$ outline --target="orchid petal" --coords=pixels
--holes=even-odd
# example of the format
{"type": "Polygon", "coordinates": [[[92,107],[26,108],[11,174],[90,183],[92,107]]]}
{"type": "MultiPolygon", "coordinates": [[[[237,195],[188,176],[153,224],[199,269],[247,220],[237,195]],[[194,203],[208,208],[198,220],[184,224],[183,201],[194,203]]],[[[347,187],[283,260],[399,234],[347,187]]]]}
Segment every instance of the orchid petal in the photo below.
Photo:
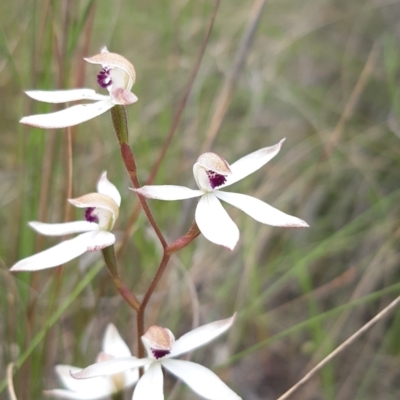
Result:
{"type": "Polygon", "coordinates": [[[205,344],[211,341],[226,331],[231,327],[235,320],[236,314],[231,317],[227,319],[217,321],[201,326],[187,333],[174,342],[170,355],[169,353],[168,358],[177,356],[184,353],[188,352],[205,344]]]}
{"type": "Polygon", "coordinates": [[[147,370],[141,378],[136,386],[132,399],[133,400],[164,400],[163,387],[163,375],[160,363],[155,361],[147,370]]]}
{"type": "Polygon", "coordinates": [[[127,345],[120,335],[117,329],[114,325],[110,323],[107,327],[104,335],[102,348],[104,353],[112,356],[121,358],[126,357],[130,357],[131,353],[127,345]]]}
{"type": "Polygon", "coordinates": [[[90,399],[103,398],[114,392],[114,387],[109,377],[103,377],[105,376],[98,377],[88,380],[77,380],[71,376],[71,372],[74,373],[82,370],[79,368],[67,365],[57,365],[55,368],[57,374],[63,385],[68,389],[67,393],[73,396],[75,391],[80,397],[66,397],[69,398],[79,398],[90,399]]]}
{"type": "Polygon", "coordinates": [[[211,400],[237,400],[242,399],[234,392],[214,373],[208,369],[198,364],[189,361],[170,359],[166,359],[162,361],[162,365],[169,371],[183,381],[194,391],[205,398],[211,400]]]}
{"type": "Polygon", "coordinates": [[[308,227],[309,225],[304,221],[296,217],[286,214],[256,198],[243,194],[223,192],[224,191],[214,191],[214,195],[246,213],[257,221],[268,225],[286,227],[308,227]]]}
{"type": "Polygon", "coordinates": [[[126,357],[122,358],[114,358],[110,360],[98,363],[93,364],[80,371],[76,372],[72,372],[71,375],[76,379],[84,379],[119,373],[130,369],[142,367],[150,364],[154,362],[154,359],[146,358],[140,359],[133,357],[126,357]]]}
{"type": "Polygon", "coordinates": [[[118,87],[110,91],[111,98],[113,103],[116,104],[125,105],[129,105],[134,103],[138,101],[138,97],[129,90],[121,88],[122,87],[118,87]]]}
{"type": "Polygon", "coordinates": [[[278,154],[285,139],[283,139],[277,144],[273,146],[264,148],[247,155],[230,165],[230,169],[232,174],[226,176],[226,182],[217,188],[220,189],[226,187],[242,179],[261,168],[263,166],[274,157],[278,154]]]}
{"type": "Polygon", "coordinates": [[[11,269],[11,271],[35,271],[58,266],[67,262],[79,256],[87,251],[87,247],[92,238],[95,233],[91,232],[86,232],[72,239],[64,241],[46,250],[19,261],[11,269]]]}
{"type": "Polygon", "coordinates": [[[59,223],[55,224],[33,221],[28,223],[34,230],[43,235],[50,236],[61,236],[76,233],[86,232],[96,230],[100,229],[99,228],[98,224],[92,222],[84,221],[78,221],[63,223],[59,223]]]}
{"type": "Polygon", "coordinates": [[[62,389],[54,389],[52,390],[47,390],[43,391],[44,394],[50,396],[57,398],[73,400],[95,400],[108,399],[111,393],[104,392],[101,394],[96,394],[92,392],[73,392],[68,390],[62,389]]]}
{"type": "Polygon", "coordinates": [[[116,186],[107,179],[107,172],[103,172],[97,184],[97,189],[98,193],[111,197],[118,206],[119,207],[121,203],[121,196],[116,186]]]}
{"type": "Polygon", "coordinates": [[[139,379],[139,371],[138,369],[135,369],[131,370],[127,370],[123,372],[122,373],[124,377],[124,387],[126,388],[131,386],[135,384],[139,379]]]}
{"type": "Polygon", "coordinates": [[[195,190],[188,188],[180,186],[168,185],[156,185],[154,186],[144,186],[138,189],[130,189],[136,192],[145,197],[153,199],[165,200],[169,201],[174,200],[180,200],[192,198],[201,196],[204,193],[200,190],[195,190]]]}
{"type": "Polygon", "coordinates": [[[87,251],[88,251],[92,252],[101,250],[114,244],[116,240],[115,236],[113,233],[106,231],[102,231],[102,230],[97,232],[95,236],[91,238],[91,239],[87,244],[87,251]]]}
{"type": "Polygon", "coordinates": [[[40,114],[24,117],[20,121],[21,123],[40,128],[49,129],[63,128],[76,125],[89,120],[97,116],[102,114],[113,107],[114,105],[108,96],[107,99],[90,104],[80,104],[57,112],[46,114],[40,114]]]}
{"type": "Polygon", "coordinates": [[[211,192],[202,196],[197,206],[195,214],[195,219],[199,229],[206,238],[212,242],[226,247],[231,250],[233,250],[239,238],[239,232],[238,228],[222,206],[219,200],[211,192]]]}
{"type": "Polygon", "coordinates": [[[40,90],[26,91],[25,93],[30,97],[35,100],[48,103],[65,103],[73,101],[84,100],[94,100],[96,101],[105,100],[109,97],[107,96],[96,93],[94,89],[73,89],[71,90],[67,90],[45,91],[40,90]]]}

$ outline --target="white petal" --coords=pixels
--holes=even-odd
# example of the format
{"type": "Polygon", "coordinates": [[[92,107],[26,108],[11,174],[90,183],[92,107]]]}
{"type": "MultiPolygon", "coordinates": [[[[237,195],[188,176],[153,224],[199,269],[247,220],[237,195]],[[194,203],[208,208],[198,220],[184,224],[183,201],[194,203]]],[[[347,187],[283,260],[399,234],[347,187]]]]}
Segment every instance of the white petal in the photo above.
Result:
{"type": "Polygon", "coordinates": [[[95,236],[91,238],[91,239],[87,244],[87,251],[93,252],[94,251],[98,251],[114,244],[116,239],[114,234],[110,232],[106,231],[98,231],[95,236]]]}
{"type": "Polygon", "coordinates": [[[198,364],[189,361],[169,359],[166,359],[161,362],[164,367],[183,381],[194,391],[205,398],[211,400],[237,400],[242,399],[234,392],[214,373],[208,369],[198,364]]]}
{"type": "Polygon", "coordinates": [[[103,395],[105,394],[100,394],[96,395],[95,393],[91,392],[75,392],[63,389],[54,389],[52,390],[45,390],[44,393],[46,395],[57,398],[75,400],[94,400],[109,399],[109,394],[103,395]]]}
{"type": "Polygon", "coordinates": [[[144,186],[139,189],[130,189],[148,198],[155,199],[172,201],[170,200],[180,200],[192,198],[201,196],[204,193],[200,190],[195,190],[188,188],[180,186],[168,185],[160,185],[156,186],[144,186]]]}
{"type": "Polygon", "coordinates": [[[105,333],[103,340],[103,344],[102,348],[104,353],[117,357],[121,358],[126,357],[130,357],[131,353],[129,348],[120,335],[117,329],[114,325],[110,323],[107,327],[105,333]]]}
{"type": "Polygon", "coordinates": [[[50,236],[61,236],[76,233],[86,232],[91,231],[98,230],[99,228],[98,224],[86,221],[78,221],[63,223],[55,224],[33,221],[28,223],[34,230],[43,235],[50,236]]]}
{"type": "Polygon", "coordinates": [[[92,89],[74,89],[72,90],[44,91],[38,90],[28,91],[24,92],[30,97],[34,99],[42,102],[51,103],[64,103],[72,101],[85,100],[96,100],[94,101],[104,100],[108,98],[108,96],[98,94],[92,89]]]}
{"type": "Polygon", "coordinates": [[[174,342],[171,352],[168,356],[168,358],[177,356],[184,353],[188,352],[205,344],[211,341],[217,337],[222,334],[230,328],[234,322],[236,314],[231,317],[227,319],[217,321],[201,326],[187,333],[174,342]]]}
{"type": "Polygon", "coordinates": [[[145,373],[141,378],[136,386],[132,399],[133,400],[164,400],[163,387],[163,375],[160,363],[156,362],[149,367],[145,373]]]}
{"type": "Polygon", "coordinates": [[[123,372],[122,373],[124,377],[124,387],[126,388],[131,386],[135,384],[139,379],[139,371],[138,369],[135,369],[131,370],[127,370],[123,372]]]}
{"type": "Polygon", "coordinates": [[[226,247],[231,250],[234,248],[239,238],[239,231],[236,225],[227,213],[217,198],[211,193],[209,193],[202,196],[197,206],[195,216],[196,222],[200,230],[205,237],[212,242],[226,247]]]}
{"type": "Polygon", "coordinates": [[[227,176],[226,182],[222,185],[217,188],[220,189],[228,186],[244,178],[257,170],[263,166],[274,157],[278,154],[285,139],[283,139],[277,144],[273,146],[264,148],[254,152],[244,157],[233,163],[230,167],[232,174],[227,176]]]}
{"type": "Polygon", "coordinates": [[[107,172],[103,172],[97,184],[97,192],[108,196],[112,198],[118,206],[119,207],[121,203],[121,197],[119,192],[115,185],[108,180],[107,177],[107,172]]]}
{"type": "Polygon", "coordinates": [[[63,128],[76,125],[89,120],[105,112],[114,106],[110,98],[107,97],[107,99],[90,104],[81,104],[57,112],[46,114],[41,114],[24,117],[20,120],[21,123],[40,128],[49,129],[63,128]]]}
{"type": "Polygon", "coordinates": [[[106,375],[110,375],[118,373],[125,371],[129,369],[137,368],[148,365],[154,362],[154,360],[149,358],[139,359],[135,357],[127,357],[123,358],[115,358],[108,361],[93,364],[78,372],[72,374],[73,377],[77,379],[84,379],[96,377],[106,375]]]}
{"type": "Polygon", "coordinates": [[[309,225],[304,221],[296,217],[286,214],[256,198],[247,195],[235,193],[231,193],[220,191],[214,191],[214,195],[246,213],[257,221],[268,225],[286,227],[308,227],[309,225]]]}
{"type": "Polygon", "coordinates": [[[94,234],[93,232],[86,232],[72,239],[64,241],[53,247],[17,262],[11,269],[11,271],[35,271],[58,266],[67,262],[79,256],[87,251],[87,247],[94,234]]]}
{"type": "Polygon", "coordinates": [[[97,377],[92,379],[84,380],[77,380],[71,376],[71,372],[77,372],[81,370],[81,368],[79,368],[67,365],[58,365],[54,368],[57,374],[63,385],[69,390],[71,394],[75,392],[82,397],[66,397],[69,398],[79,398],[92,399],[105,397],[110,394],[114,392],[114,387],[112,381],[109,377],[97,377]]]}

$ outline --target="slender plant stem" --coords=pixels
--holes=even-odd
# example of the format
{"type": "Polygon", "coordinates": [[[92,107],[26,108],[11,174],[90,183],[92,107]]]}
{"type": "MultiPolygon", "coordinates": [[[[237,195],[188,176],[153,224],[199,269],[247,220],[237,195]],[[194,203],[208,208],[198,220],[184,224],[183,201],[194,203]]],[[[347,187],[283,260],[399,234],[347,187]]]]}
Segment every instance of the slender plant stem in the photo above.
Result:
{"type": "Polygon", "coordinates": [[[102,250],[103,255],[106,265],[115,285],[122,296],[131,307],[137,312],[140,308],[140,301],[136,297],[125,285],[122,281],[120,276],[118,272],[117,263],[115,253],[114,246],[109,246],[102,250]]]}
{"type": "Polygon", "coordinates": [[[344,342],[339,346],[319,363],[311,370],[299,381],[280,397],[276,400],[285,400],[289,398],[293,393],[301,387],[335,357],[343,351],[357,339],[374,325],[391,312],[394,308],[400,304],[400,296],[399,296],[393,301],[366,324],[357,331],[344,342]]]}
{"type": "MultiPolygon", "coordinates": [[[[136,162],[128,142],[128,129],[126,111],[123,105],[116,105],[111,110],[113,124],[120,147],[121,154],[124,164],[134,188],[140,188],[141,186],[137,174],[137,169],[136,162]]],[[[141,206],[161,243],[164,250],[168,245],[164,237],[153,216],[145,198],[143,196],[137,195],[141,206]]]]}
{"type": "MultiPolygon", "coordinates": [[[[146,307],[156,287],[159,282],[165,271],[171,256],[173,253],[178,251],[185,247],[197,237],[200,233],[200,232],[195,221],[194,221],[191,226],[188,232],[183,236],[177,240],[170,246],[167,247],[164,251],[162,259],[156,273],[145,294],[143,299],[139,310],[137,316],[137,321],[138,337],[141,337],[144,333],[144,316],[146,307]]],[[[139,357],[143,357],[144,353],[143,347],[139,340],[138,347],[138,351],[139,357]]]]}
{"type": "MultiPolygon", "coordinates": [[[[144,318],[146,307],[150,299],[152,294],[154,291],[166,268],[170,258],[170,255],[168,255],[164,252],[162,259],[155,275],[147,291],[146,292],[139,310],[137,314],[137,328],[138,338],[141,338],[144,334],[144,318]]],[[[143,359],[144,355],[144,349],[142,344],[140,340],[138,342],[138,357],[143,359]]]]}

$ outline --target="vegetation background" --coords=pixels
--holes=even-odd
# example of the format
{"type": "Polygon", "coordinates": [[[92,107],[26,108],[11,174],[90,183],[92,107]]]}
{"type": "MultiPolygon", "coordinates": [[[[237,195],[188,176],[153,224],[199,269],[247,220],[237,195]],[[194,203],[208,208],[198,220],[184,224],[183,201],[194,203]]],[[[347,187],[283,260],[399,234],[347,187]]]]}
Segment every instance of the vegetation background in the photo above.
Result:
{"type": "MultiPolygon", "coordinates": [[[[210,148],[231,162],[259,148],[276,144],[283,136],[287,139],[280,154],[261,170],[233,187],[235,191],[251,194],[288,213],[308,221],[310,230],[288,230],[261,225],[237,210],[226,206],[241,230],[241,241],[232,253],[200,238],[174,257],[147,313],[147,323],[168,326],[178,337],[194,326],[230,316],[238,310],[238,318],[230,333],[202,351],[194,352],[192,359],[212,368],[245,400],[276,399],[312,367],[400,293],[399,252],[400,97],[398,89],[400,66],[400,1],[394,0],[245,0],[222,0],[201,66],[175,136],[154,182],[195,187],[191,167],[201,153],[210,148]]],[[[53,106],[31,101],[23,90],[86,87],[96,88],[97,67],[84,62],[82,57],[95,54],[104,46],[127,57],[135,66],[138,78],[133,90],[140,100],[128,108],[131,143],[137,159],[140,179],[145,182],[156,160],[183,95],[212,14],[214,0],[129,0],[95,1],[17,0],[0,2],[0,306],[0,399],[7,399],[4,380],[8,363],[17,362],[14,383],[18,400],[43,398],[42,389],[59,387],[53,368],[57,363],[86,366],[95,360],[107,322],[114,322],[123,336],[135,350],[135,317],[117,293],[98,254],[85,255],[62,268],[33,273],[10,274],[8,270],[18,260],[57,242],[40,236],[27,227],[28,220],[56,222],[83,217],[80,210],[68,210],[66,200],[69,184],[69,152],[65,133],[27,128],[17,123],[22,116],[54,110],[53,106]]],[[[400,311],[376,325],[291,398],[313,400],[400,399],[400,311]]],[[[122,210],[115,230],[123,237],[136,202],[121,160],[108,113],[72,129],[72,189],[75,196],[92,191],[103,169],[122,192],[122,210]]],[[[160,247],[142,214],[134,225],[120,259],[121,274],[135,293],[143,293],[160,260],[160,247]]],[[[151,201],[150,206],[170,242],[186,232],[192,221],[195,201],[175,202],[151,201]]],[[[183,384],[175,387],[169,399],[196,399],[183,384]]],[[[165,393],[170,393],[176,381],[168,377],[165,393]]]]}

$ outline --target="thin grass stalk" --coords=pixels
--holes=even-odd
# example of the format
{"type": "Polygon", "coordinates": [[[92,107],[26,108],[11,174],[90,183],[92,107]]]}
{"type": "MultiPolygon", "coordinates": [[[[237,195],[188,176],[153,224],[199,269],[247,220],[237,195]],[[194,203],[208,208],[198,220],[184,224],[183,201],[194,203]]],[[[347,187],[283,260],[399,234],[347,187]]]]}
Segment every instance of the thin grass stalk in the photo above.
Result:
{"type": "Polygon", "coordinates": [[[378,322],[388,315],[392,311],[400,304],[400,296],[399,296],[394,300],[385,308],[380,312],[366,324],[352,335],[319,363],[308,373],[290,389],[276,400],[286,400],[295,392],[306,383],[334,358],[348,348],[352,344],[362,335],[378,322]]]}

